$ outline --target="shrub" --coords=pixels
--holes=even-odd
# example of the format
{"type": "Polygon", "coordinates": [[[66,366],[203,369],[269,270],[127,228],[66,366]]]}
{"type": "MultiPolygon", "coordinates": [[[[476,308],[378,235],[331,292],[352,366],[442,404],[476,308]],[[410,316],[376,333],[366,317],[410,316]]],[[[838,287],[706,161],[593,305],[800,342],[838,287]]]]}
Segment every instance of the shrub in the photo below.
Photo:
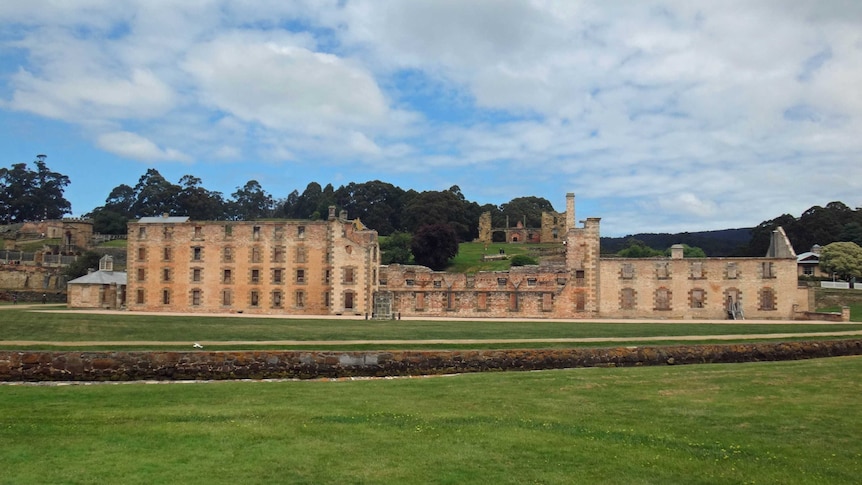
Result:
{"type": "Polygon", "coordinates": [[[520,254],[512,257],[510,261],[511,261],[511,266],[517,266],[534,265],[538,264],[536,259],[524,254],[520,254]]]}

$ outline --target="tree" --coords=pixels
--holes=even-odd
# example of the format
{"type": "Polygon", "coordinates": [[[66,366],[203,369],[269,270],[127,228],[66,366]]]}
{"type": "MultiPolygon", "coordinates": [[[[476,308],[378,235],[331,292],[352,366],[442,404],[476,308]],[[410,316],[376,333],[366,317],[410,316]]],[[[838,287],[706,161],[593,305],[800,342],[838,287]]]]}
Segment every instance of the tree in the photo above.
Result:
{"type": "Polygon", "coordinates": [[[387,236],[380,239],[381,260],[382,264],[406,264],[410,262],[411,252],[411,238],[410,234],[401,232],[395,232],[387,236]]]}
{"type": "Polygon", "coordinates": [[[77,259],[64,269],[63,273],[67,280],[68,281],[88,274],[90,269],[96,270],[99,269],[101,255],[92,251],[86,251],[77,258],[77,259]]]}
{"type": "Polygon", "coordinates": [[[191,220],[221,220],[226,217],[227,207],[221,192],[210,191],[202,187],[200,178],[189,175],[184,175],[179,182],[181,189],[177,197],[177,204],[181,209],[184,214],[189,216],[191,220]]]}
{"type": "Polygon", "coordinates": [[[663,251],[656,250],[646,245],[646,243],[638,239],[631,238],[625,243],[628,245],[617,253],[617,257],[630,258],[642,258],[659,257],[664,255],[663,251]]]}
{"type": "Polygon", "coordinates": [[[251,220],[269,217],[272,215],[274,203],[272,196],[267,193],[256,180],[250,180],[241,188],[238,187],[236,191],[232,194],[233,200],[231,204],[231,217],[237,220],[251,220]]]}
{"type": "Polygon", "coordinates": [[[45,163],[46,155],[38,155],[35,163],[37,171],[29,170],[26,163],[13,164],[10,168],[0,168],[0,216],[6,224],[47,219],[58,219],[71,212],[71,204],[63,196],[65,188],[71,182],[67,176],[50,170],[45,163]]]}
{"type": "Polygon", "coordinates": [[[405,193],[404,216],[404,226],[407,231],[415,234],[420,226],[446,224],[452,227],[460,241],[470,241],[478,237],[478,220],[482,210],[477,203],[465,201],[456,185],[446,191],[428,191],[419,193],[409,192],[405,193]]]}
{"type": "Polygon", "coordinates": [[[182,188],[178,185],[173,184],[168,181],[155,169],[151,168],[141,177],[134,188],[135,200],[132,211],[132,218],[159,216],[166,213],[171,214],[177,214],[184,211],[179,207],[178,200],[182,188]]]}
{"type": "Polygon", "coordinates": [[[536,228],[541,227],[541,218],[542,212],[550,212],[554,211],[552,204],[546,199],[539,197],[530,196],[528,197],[520,197],[512,199],[509,203],[502,204],[500,208],[503,216],[509,218],[509,224],[513,226],[518,222],[524,223],[525,227],[536,228]]]}
{"type": "Polygon", "coordinates": [[[852,242],[834,242],[823,247],[821,251],[819,265],[824,272],[837,274],[843,279],[862,278],[862,247],[852,242]]]}
{"type": "Polygon", "coordinates": [[[458,238],[452,227],[447,224],[433,224],[421,226],[412,237],[411,248],[415,262],[435,270],[443,270],[451,259],[458,253],[458,238]]]}

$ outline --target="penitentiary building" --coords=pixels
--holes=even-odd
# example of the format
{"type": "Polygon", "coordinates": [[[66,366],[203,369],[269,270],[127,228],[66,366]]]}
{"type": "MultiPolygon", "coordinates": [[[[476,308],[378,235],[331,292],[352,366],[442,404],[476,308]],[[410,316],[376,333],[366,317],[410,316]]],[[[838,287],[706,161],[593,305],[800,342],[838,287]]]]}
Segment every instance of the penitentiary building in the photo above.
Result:
{"type": "Polygon", "coordinates": [[[371,312],[372,296],[377,289],[379,254],[376,231],[367,229],[357,220],[348,220],[343,212],[337,217],[331,207],[327,221],[285,220],[259,221],[202,222],[174,216],[146,217],[128,224],[127,308],[132,311],[174,311],[179,312],[320,315],[365,314],[371,312]]]}

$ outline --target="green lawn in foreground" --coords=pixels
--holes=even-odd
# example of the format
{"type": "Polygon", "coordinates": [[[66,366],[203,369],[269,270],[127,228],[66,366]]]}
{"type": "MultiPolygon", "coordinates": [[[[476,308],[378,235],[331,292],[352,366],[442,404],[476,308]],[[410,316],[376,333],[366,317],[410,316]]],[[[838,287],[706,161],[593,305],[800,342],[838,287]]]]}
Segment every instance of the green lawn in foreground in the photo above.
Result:
{"type": "MultiPolygon", "coordinates": [[[[345,319],[308,320],[281,318],[145,315],[131,313],[119,315],[109,314],[48,313],[6,308],[0,314],[0,340],[63,341],[162,341],[191,342],[195,341],[340,340],[402,340],[463,339],[503,340],[508,339],[599,338],[621,337],[628,338],[667,336],[823,332],[862,329],[858,324],[753,324],[749,325],[731,324],[606,323],[541,321],[537,322],[521,322],[513,320],[485,321],[402,320],[398,321],[349,320],[345,319]]],[[[518,344],[519,347],[547,347],[546,342],[531,344],[518,344]]],[[[420,344],[412,344],[408,348],[422,348],[420,344]]]]}
{"type": "Polygon", "coordinates": [[[861,357],[771,363],[625,368],[601,368],[519,373],[490,373],[431,378],[351,381],[231,382],[201,384],[54,386],[0,386],[0,483],[223,483],[514,484],[533,483],[642,484],[697,483],[856,484],[862,472],[861,357]]]}

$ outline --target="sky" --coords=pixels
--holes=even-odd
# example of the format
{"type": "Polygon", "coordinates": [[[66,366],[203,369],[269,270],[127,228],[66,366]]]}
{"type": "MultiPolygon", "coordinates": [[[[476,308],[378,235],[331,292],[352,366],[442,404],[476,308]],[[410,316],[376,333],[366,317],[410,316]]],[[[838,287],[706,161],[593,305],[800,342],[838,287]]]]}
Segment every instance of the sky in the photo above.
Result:
{"type": "Polygon", "coordinates": [[[0,2],[0,167],[33,160],[45,153],[48,167],[71,177],[65,195],[78,217],[103,204],[114,186],[133,185],[151,167],[175,184],[186,173],[201,178],[203,187],[229,195],[252,179],[278,199],[315,181],[322,185],[381,180],[408,190],[445,190],[456,184],[468,200],[499,205],[521,196],[544,197],[563,212],[566,192],[577,194],[576,218],[602,217],[602,235],[615,236],[645,232],[677,232],[749,227],[786,213],[797,216],[810,207],[840,200],[852,208],[862,206],[862,4],[856,0],[637,0],[271,0],[11,0],[0,2]]]}

